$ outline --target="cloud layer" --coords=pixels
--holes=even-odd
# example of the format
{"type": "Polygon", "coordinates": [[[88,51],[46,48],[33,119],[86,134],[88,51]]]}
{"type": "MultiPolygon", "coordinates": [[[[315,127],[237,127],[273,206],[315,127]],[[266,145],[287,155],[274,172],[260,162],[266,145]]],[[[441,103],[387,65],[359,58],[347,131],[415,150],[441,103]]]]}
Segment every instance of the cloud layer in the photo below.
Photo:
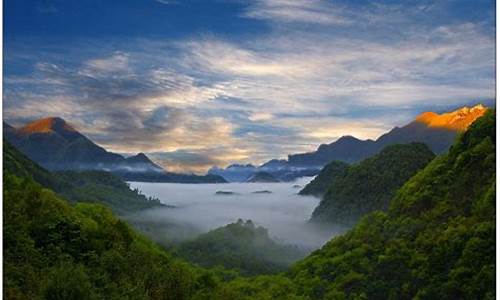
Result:
{"type": "Polygon", "coordinates": [[[222,36],[214,32],[194,32],[175,39],[128,37],[105,44],[102,39],[82,40],[36,48],[37,42],[29,38],[6,42],[4,105],[5,118],[15,125],[41,117],[56,115],[65,118],[99,144],[111,150],[124,153],[145,152],[171,170],[203,172],[212,165],[222,166],[234,162],[248,162],[259,163],[271,158],[285,157],[288,153],[312,150],[318,145],[348,134],[364,138],[373,138],[396,125],[402,125],[423,109],[444,109],[476,100],[495,98],[495,50],[494,27],[491,22],[446,15],[450,9],[442,3],[427,2],[418,6],[333,4],[327,1],[258,0],[247,4],[234,13],[237,17],[263,23],[268,26],[267,32],[246,36],[222,36]],[[31,44],[38,52],[26,52],[25,44],[31,44]]]}

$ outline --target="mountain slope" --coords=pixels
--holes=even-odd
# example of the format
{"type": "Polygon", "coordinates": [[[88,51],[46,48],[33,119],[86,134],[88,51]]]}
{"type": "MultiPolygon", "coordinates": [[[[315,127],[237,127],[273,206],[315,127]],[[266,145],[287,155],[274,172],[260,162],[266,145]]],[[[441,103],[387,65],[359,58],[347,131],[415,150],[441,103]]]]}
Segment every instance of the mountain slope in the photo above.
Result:
{"type": "Polygon", "coordinates": [[[7,140],[22,152],[45,168],[52,170],[73,169],[110,168],[115,164],[122,162],[123,157],[117,154],[108,152],[103,148],[98,146],[78,132],[61,118],[51,117],[32,122],[16,130],[10,126],[4,133],[7,140]]]}
{"type": "Polygon", "coordinates": [[[49,170],[74,170],[78,171],[89,170],[102,170],[109,171],[129,181],[170,182],[193,183],[215,183],[225,182],[224,178],[217,176],[200,176],[189,174],[180,174],[168,172],[153,162],[143,153],[127,158],[115,153],[109,152],[94,143],[62,119],[57,117],[51,117],[35,121],[17,129],[4,122],[4,137],[13,145],[32,160],[49,170]]]}
{"type": "Polygon", "coordinates": [[[322,223],[336,223],[350,225],[357,222],[359,218],[365,214],[375,210],[386,210],[393,195],[404,183],[432,160],[435,156],[426,145],[417,143],[392,145],[385,148],[378,154],[346,168],[344,176],[336,177],[328,188],[319,205],[313,212],[311,221],[322,223]]]}
{"type": "Polygon", "coordinates": [[[258,172],[254,174],[245,181],[251,183],[262,182],[266,182],[270,183],[279,182],[279,180],[269,173],[261,171],[258,172]]]}
{"type": "Polygon", "coordinates": [[[239,221],[210,231],[197,237],[193,240],[182,243],[176,250],[181,257],[205,267],[223,266],[230,269],[235,269],[246,275],[269,273],[276,273],[284,270],[293,262],[304,256],[302,252],[295,248],[290,246],[280,245],[270,238],[266,229],[261,227],[255,226],[251,220],[244,222],[240,219],[239,221]]]}
{"type": "Polygon", "coordinates": [[[452,147],[448,154],[438,157],[403,186],[392,200],[388,213],[376,212],[367,216],[348,233],[334,239],[295,266],[291,275],[292,280],[301,287],[302,294],[313,299],[359,299],[495,299],[495,189],[496,180],[495,167],[495,113],[488,112],[471,126],[452,147]]]}
{"type": "Polygon", "coordinates": [[[164,206],[156,199],[149,198],[136,191],[130,190],[128,184],[118,177],[110,173],[102,171],[85,171],[81,172],[71,171],[66,171],[50,172],[39,166],[24,155],[7,142],[3,142],[3,172],[26,178],[31,178],[46,188],[50,188],[62,196],[73,202],[87,202],[100,203],[108,205],[118,214],[126,214],[144,209],[164,206]]]}
{"type": "Polygon", "coordinates": [[[464,107],[452,112],[445,113],[440,115],[432,112],[426,112],[416,117],[414,121],[402,127],[396,127],[376,140],[360,140],[351,136],[345,136],[330,144],[326,145],[320,145],[316,151],[307,153],[289,155],[288,161],[291,165],[300,166],[323,166],[333,160],[337,160],[351,163],[359,161],[378,152],[386,146],[394,144],[417,142],[424,143],[432,150],[436,153],[444,153],[454,141],[458,133],[463,131],[475,120],[481,116],[486,112],[487,108],[481,105],[477,105],[471,108],[464,107]]]}
{"type": "Polygon", "coordinates": [[[348,164],[343,162],[337,161],[333,161],[326,165],[317,176],[302,189],[299,193],[301,195],[310,195],[319,197],[323,195],[327,190],[338,178],[342,178],[346,173],[349,166],[348,164]]]}
{"type": "Polygon", "coordinates": [[[99,205],[82,203],[72,206],[49,190],[43,188],[29,179],[22,179],[10,174],[4,174],[3,222],[3,299],[168,299],[173,300],[204,299],[215,290],[217,282],[212,274],[181,261],[136,233],[124,222],[118,219],[107,209],[99,205]]]}

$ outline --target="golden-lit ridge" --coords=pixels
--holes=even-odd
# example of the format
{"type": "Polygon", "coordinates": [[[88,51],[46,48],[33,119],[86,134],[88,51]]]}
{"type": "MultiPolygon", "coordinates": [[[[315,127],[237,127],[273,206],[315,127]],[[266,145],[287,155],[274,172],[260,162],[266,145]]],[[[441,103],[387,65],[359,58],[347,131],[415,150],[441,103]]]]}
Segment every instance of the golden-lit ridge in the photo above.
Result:
{"type": "Polygon", "coordinates": [[[439,114],[432,112],[425,112],[416,117],[416,121],[426,124],[428,127],[439,128],[443,128],[458,131],[463,131],[467,129],[471,123],[473,123],[476,119],[480,117],[489,109],[481,104],[479,104],[473,107],[469,107],[465,106],[457,110],[450,112],[439,114]]]}
{"type": "Polygon", "coordinates": [[[43,119],[37,120],[19,129],[19,131],[25,134],[38,133],[49,133],[57,130],[61,130],[75,132],[77,131],[62,119],[57,117],[49,117],[43,119]]]}

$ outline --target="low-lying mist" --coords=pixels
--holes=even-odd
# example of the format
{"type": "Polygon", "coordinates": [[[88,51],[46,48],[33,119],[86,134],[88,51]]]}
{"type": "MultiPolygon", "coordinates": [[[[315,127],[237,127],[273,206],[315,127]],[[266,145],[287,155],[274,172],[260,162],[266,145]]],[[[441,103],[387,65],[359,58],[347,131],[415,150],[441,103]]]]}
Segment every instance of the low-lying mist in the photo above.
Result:
{"type": "Polygon", "coordinates": [[[286,183],[240,183],[218,184],[183,184],[130,182],[131,188],[138,188],[145,195],[158,198],[163,203],[176,208],[162,208],[149,210],[130,217],[133,223],[141,225],[148,224],[154,224],[154,229],[147,232],[157,240],[169,243],[175,243],[192,238],[199,234],[236,221],[240,219],[246,220],[250,219],[257,225],[267,228],[271,237],[281,243],[295,245],[307,251],[318,248],[333,236],[342,232],[343,228],[320,228],[307,223],[312,212],[319,202],[317,198],[297,195],[298,191],[313,178],[309,177],[286,183]]]}

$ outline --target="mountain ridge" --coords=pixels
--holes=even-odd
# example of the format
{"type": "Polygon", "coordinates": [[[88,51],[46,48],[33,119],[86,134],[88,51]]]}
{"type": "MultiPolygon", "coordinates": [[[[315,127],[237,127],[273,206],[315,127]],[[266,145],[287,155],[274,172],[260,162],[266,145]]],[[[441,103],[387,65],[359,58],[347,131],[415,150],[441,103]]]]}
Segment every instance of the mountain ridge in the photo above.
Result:
{"type": "Polygon", "coordinates": [[[168,172],[150,159],[143,153],[126,158],[119,154],[111,152],[96,144],[78,131],[63,119],[59,117],[48,117],[31,122],[19,128],[14,127],[3,121],[3,127],[4,137],[16,148],[31,159],[50,171],[75,170],[79,171],[90,170],[102,170],[111,172],[129,181],[166,182],[195,183],[221,183],[226,182],[223,178],[215,175],[203,176],[168,172]]]}

